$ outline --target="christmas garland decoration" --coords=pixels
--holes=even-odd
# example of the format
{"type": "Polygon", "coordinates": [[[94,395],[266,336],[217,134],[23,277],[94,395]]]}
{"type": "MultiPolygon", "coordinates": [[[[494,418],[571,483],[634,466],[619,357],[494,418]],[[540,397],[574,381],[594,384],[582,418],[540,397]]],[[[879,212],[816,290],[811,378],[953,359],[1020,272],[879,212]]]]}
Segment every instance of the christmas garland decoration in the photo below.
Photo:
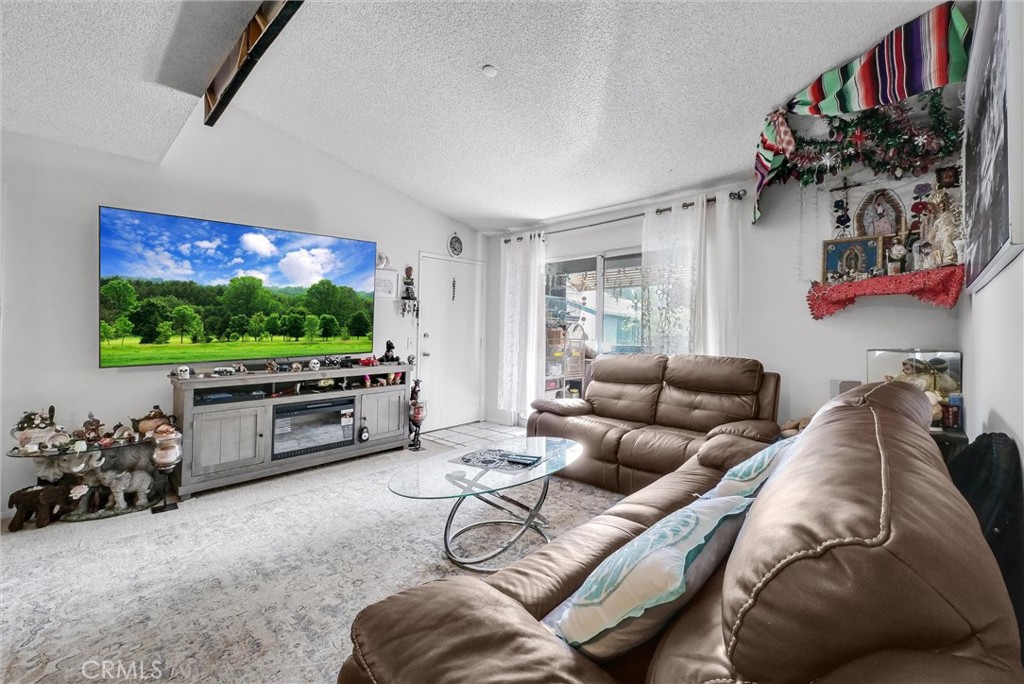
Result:
{"type": "Polygon", "coordinates": [[[773,177],[767,183],[797,179],[802,185],[819,184],[855,163],[874,169],[875,175],[888,174],[898,180],[909,172],[915,177],[925,174],[932,166],[960,149],[962,131],[951,122],[948,111],[943,103],[942,88],[936,88],[922,95],[925,100],[928,119],[919,123],[911,121],[907,109],[897,103],[865,110],[849,120],[834,115],[827,117],[829,134],[826,140],[813,139],[792,133],[795,144],[793,151],[785,156],[773,177]]]}

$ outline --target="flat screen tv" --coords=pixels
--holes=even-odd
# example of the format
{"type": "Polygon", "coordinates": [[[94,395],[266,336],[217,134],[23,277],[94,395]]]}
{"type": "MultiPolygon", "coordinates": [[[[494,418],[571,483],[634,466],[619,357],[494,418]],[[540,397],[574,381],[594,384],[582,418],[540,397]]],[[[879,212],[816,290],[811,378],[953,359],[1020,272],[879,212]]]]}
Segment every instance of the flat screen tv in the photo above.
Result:
{"type": "Polygon", "coordinates": [[[308,358],[332,354],[355,354],[372,352],[376,243],[372,242],[101,206],[99,210],[99,366],[111,367],[308,358]]]}

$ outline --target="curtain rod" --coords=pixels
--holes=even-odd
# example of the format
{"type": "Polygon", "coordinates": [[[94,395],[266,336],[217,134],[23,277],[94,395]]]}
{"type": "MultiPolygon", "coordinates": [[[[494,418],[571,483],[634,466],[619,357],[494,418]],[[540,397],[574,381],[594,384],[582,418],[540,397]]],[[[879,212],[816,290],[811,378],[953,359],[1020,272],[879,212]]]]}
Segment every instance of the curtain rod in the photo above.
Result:
{"type": "MultiPolygon", "coordinates": [[[[643,217],[646,214],[644,212],[579,226],[572,227],[559,230],[545,232],[546,235],[550,235],[603,225],[620,221],[643,217]]],[[[738,191],[729,193],[729,199],[736,200],[742,200],[747,194],[747,189],[741,189],[738,191]]],[[[672,206],[657,208],[655,211],[656,215],[672,211],[672,206]]],[[[695,202],[681,203],[681,209],[687,209],[695,205],[695,202]]],[[[706,199],[706,204],[716,204],[716,197],[713,196],[706,199]]]]}

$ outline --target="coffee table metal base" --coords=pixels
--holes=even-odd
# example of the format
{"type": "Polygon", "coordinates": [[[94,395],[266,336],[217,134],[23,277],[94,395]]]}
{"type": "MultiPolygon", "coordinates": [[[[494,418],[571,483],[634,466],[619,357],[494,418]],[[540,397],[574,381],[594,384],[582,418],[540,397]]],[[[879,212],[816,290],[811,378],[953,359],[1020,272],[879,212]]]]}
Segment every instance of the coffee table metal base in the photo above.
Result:
{"type": "Polygon", "coordinates": [[[548,520],[539,513],[548,492],[550,475],[543,478],[542,489],[536,501],[530,506],[498,491],[474,494],[457,499],[448,517],[444,531],[444,548],[447,556],[454,564],[465,569],[486,573],[494,573],[498,568],[488,567],[483,564],[508,550],[529,531],[537,532],[547,543],[551,540],[543,528],[548,527],[548,520]],[[471,530],[491,526],[515,526],[519,529],[495,550],[476,556],[461,556],[452,548],[452,544],[458,537],[471,530]],[[504,520],[489,520],[476,522],[452,531],[456,515],[461,505],[468,498],[474,498],[504,512],[514,519],[504,520]]]}

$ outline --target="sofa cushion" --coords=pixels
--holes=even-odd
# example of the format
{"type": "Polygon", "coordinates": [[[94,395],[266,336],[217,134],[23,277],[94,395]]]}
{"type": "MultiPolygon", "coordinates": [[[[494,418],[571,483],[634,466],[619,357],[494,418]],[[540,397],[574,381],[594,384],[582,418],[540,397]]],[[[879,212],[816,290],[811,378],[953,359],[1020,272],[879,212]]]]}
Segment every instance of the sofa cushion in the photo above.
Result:
{"type": "Polygon", "coordinates": [[[554,636],[517,602],[476,578],[448,577],[395,594],[361,611],[352,625],[353,660],[358,667],[345,667],[338,680],[347,684],[358,675],[366,682],[414,682],[494,684],[524,684],[538,682],[574,684],[612,684],[613,680],[598,667],[554,636]]]}
{"type": "MultiPolygon", "coordinates": [[[[964,655],[1010,662],[1019,658],[1019,645],[1005,636],[1016,633],[1013,612],[1002,586],[998,567],[982,536],[976,518],[950,481],[934,441],[911,416],[923,417],[920,407],[902,405],[883,388],[870,401],[834,404],[818,414],[780,461],[752,506],[728,562],[723,587],[723,635],[730,660],[742,677],[754,681],[810,681],[851,660],[882,649],[954,650],[964,655]]],[[[894,390],[910,402],[928,403],[923,393],[894,390]]]]}
{"type": "Polygon", "coordinates": [[[763,368],[758,360],[690,355],[680,355],[669,358],[666,366],[664,386],[658,400],[655,422],[660,425],[705,432],[724,423],[759,418],[758,394],[763,377],[763,368]]]}
{"type": "Polygon", "coordinates": [[[763,365],[757,360],[740,358],[698,355],[674,355],[669,358],[665,366],[664,381],[669,385],[692,390],[725,394],[757,394],[761,386],[763,375],[763,365]]]}
{"type": "Polygon", "coordinates": [[[634,482],[636,472],[652,474],[655,478],[675,470],[697,453],[705,438],[704,433],[657,425],[638,427],[624,435],[619,445],[618,460],[620,467],[618,491],[630,493],[636,491],[649,482],[634,482]]]}
{"type": "Polygon", "coordinates": [[[752,500],[742,497],[722,497],[713,499],[700,499],[662,519],[643,534],[608,557],[587,579],[566,603],[564,611],[556,618],[556,633],[591,657],[600,660],[616,656],[642,643],[657,633],[686,602],[691,599],[728,553],[742,522],[742,516],[752,500]]]}
{"type": "Polygon", "coordinates": [[[592,406],[596,415],[650,424],[655,422],[655,412],[662,385],[662,379],[667,359],[666,355],[636,354],[621,355],[602,355],[592,363],[592,376],[586,390],[586,399],[592,406]]]}

